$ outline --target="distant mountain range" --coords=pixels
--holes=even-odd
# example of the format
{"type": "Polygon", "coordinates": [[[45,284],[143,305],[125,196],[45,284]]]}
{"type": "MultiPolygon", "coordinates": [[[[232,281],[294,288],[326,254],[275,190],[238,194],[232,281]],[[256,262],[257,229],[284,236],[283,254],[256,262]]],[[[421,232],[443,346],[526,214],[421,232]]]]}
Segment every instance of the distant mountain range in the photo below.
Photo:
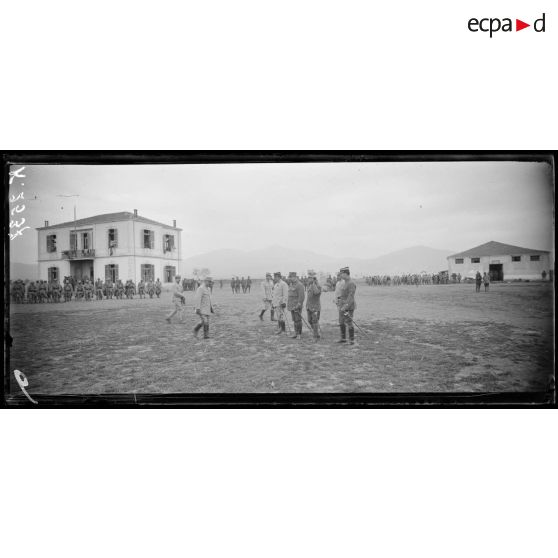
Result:
{"type": "Polygon", "coordinates": [[[263,250],[247,251],[228,249],[218,250],[187,258],[182,263],[183,275],[191,276],[194,269],[208,268],[215,278],[227,278],[233,275],[261,278],[267,272],[280,271],[285,274],[292,271],[305,275],[308,269],[312,269],[317,272],[334,273],[344,266],[349,266],[353,276],[385,274],[419,273],[423,271],[431,273],[447,269],[447,257],[456,251],[435,249],[422,246],[416,246],[393,252],[372,259],[352,258],[337,258],[304,250],[295,250],[277,246],[272,246],[263,250]]]}
{"type": "MultiPolygon", "coordinates": [[[[303,250],[295,250],[277,246],[272,246],[262,250],[246,251],[234,249],[222,249],[187,258],[182,261],[181,269],[184,276],[191,277],[194,269],[209,269],[213,277],[226,279],[232,276],[250,276],[254,278],[262,278],[266,272],[280,271],[285,275],[292,271],[305,276],[309,269],[325,273],[336,273],[342,266],[349,266],[353,276],[413,273],[427,272],[432,273],[447,269],[447,257],[456,251],[435,249],[422,246],[416,246],[393,252],[372,259],[354,258],[338,258],[303,250]]],[[[12,279],[23,278],[38,279],[38,265],[10,262],[10,274],[12,279]]]]}

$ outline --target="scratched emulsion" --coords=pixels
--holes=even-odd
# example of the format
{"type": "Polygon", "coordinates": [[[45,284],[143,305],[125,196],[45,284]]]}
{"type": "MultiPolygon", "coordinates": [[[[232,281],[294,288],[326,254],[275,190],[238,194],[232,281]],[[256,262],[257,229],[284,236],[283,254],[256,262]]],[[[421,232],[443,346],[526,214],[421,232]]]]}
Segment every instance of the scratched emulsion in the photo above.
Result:
{"type": "Polygon", "coordinates": [[[232,295],[229,288],[213,289],[219,313],[212,319],[211,340],[195,339],[191,330],[198,321],[191,308],[193,293],[187,293],[189,307],[183,323],[167,324],[164,318],[171,308],[170,293],[164,293],[161,299],[108,300],[76,303],[11,305],[11,332],[14,339],[10,369],[19,368],[29,380],[28,394],[156,393],[251,392],[479,392],[548,390],[553,372],[553,348],[552,285],[539,283],[492,284],[488,293],[474,293],[474,284],[410,287],[371,287],[358,283],[356,322],[368,331],[366,335],[357,329],[357,346],[337,345],[338,330],[331,292],[323,294],[322,340],[315,345],[306,330],[301,341],[274,335],[275,323],[258,320],[259,289],[245,295],[232,295]]]}

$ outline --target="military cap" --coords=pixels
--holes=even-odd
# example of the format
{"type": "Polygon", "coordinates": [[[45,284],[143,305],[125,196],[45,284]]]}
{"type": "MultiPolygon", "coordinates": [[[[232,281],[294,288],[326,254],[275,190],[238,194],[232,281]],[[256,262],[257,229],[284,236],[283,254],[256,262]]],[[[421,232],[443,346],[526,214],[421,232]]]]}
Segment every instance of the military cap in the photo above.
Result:
{"type": "Polygon", "coordinates": [[[274,275],[275,276],[281,277],[282,276],[281,272],[275,272],[274,275]]]}
{"type": "Polygon", "coordinates": [[[267,272],[266,275],[266,277],[271,277],[272,276],[271,273],[267,272]]]}
{"type": "Polygon", "coordinates": [[[181,277],[180,275],[176,275],[175,278],[175,279],[179,279],[180,281],[181,277]]]}
{"type": "Polygon", "coordinates": [[[297,277],[297,273],[295,272],[289,272],[288,278],[289,276],[289,278],[293,277],[297,277]]]}
{"type": "Polygon", "coordinates": [[[344,267],[340,269],[340,273],[345,273],[350,274],[350,272],[349,267],[344,267]]]}
{"type": "Polygon", "coordinates": [[[311,277],[315,277],[317,276],[316,272],[312,271],[314,270],[309,270],[308,272],[308,276],[311,277]]]}

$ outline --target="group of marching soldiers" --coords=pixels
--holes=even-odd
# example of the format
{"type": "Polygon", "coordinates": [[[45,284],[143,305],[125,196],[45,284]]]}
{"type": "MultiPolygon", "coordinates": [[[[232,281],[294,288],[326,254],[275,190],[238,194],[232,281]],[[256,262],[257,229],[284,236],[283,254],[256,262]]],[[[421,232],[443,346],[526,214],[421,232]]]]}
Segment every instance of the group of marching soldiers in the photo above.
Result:
{"type": "MultiPolygon", "coordinates": [[[[266,311],[270,310],[270,318],[278,324],[276,335],[287,334],[286,330],[288,326],[290,335],[294,339],[302,339],[303,323],[312,331],[314,341],[317,342],[321,336],[320,323],[322,286],[318,283],[317,274],[309,270],[306,284],[306,288],[295,272],[290,272],[286,282],[280,272],[266,274],[266,278],[261,287],[263,306],[259,315],[262,321],[266,311]],[[288,317],[289,311],[293,325],[291,332],[288,317]],[[302,315],[305,306],[307,321],[302,315]]],[[[350,271],[348,267],[344,267],[339,272],[335,286],[335,301],[338,308],[339,317],[340,335],[339,343],[346,343],[348,334],[348,342],[352,345],[355,340],[355,333],[353,317],[356,306],[355,299],[356,283],[350,278],[350,271]]]]}
{"type": "Polygon", "coordinates": [[[140,298],[155,297],[159,298],[162,292],[162,284],[158,278],[155,282],[140,280],[137,285],[130,279],[124,283],[120,279],[114,282],[109,279],[103,282],[100,278],[94,282],[87,279],[83,281],[70,277],[65,277],[62,285],[58,280],[50,281],[41,280],[28,282],[27,289],[23,280],[16,280],[11,284],[12,302],[17,303],[26,302],[31,303],[66,302],[73,300],[78,301],[90,301],[94,300],[133,298],[137,294],[140,298]]]}

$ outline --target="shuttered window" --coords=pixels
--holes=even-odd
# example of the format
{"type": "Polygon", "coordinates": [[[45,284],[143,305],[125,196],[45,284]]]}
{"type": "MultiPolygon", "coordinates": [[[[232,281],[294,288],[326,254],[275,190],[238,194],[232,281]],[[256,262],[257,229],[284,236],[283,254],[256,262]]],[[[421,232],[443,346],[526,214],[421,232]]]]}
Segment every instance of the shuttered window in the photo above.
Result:
{"type": "Polygon", "coordinates": [[[144,248],[150,248],[150,249],[154,248],[154,231],[145,229],[144,232],[144,248]]]}
{"type": "Polygon", "coordinates": [[[57,267],[50,267],[48,270],[48,281],[51,282],[59,280],[59,268],[57,267]]]}
{"type": "Polygon", "coordinates": [[[118,230],[115,228],[110,228],[112,229],[108,229],[108,247],[111,248],[116,248],[118,245],[118,230]]]}
{"type": "Polygon", "coordinates": [[[56,235],[49,235],[46,237],[47,245],[47,252],[52,253],[52,252],[56,252],[56,235]]]}
{"type": "Polygon", "coordinates": [[[174,250],[174,235],[168,235],[168,234],[163,236],[163,252],[170,252],[174,250]]]}
{"type": "Polygon", "coordinates": [[[107,264],[109,265],[105,265],[105,281],[111,280],[114,284],[118,279],[119,277],[118,274],[118,265],[116,264],[107,264]]]}
{"type": "Polygon", "coordinates": [[[154,281],[154,265],[152,264],[142,264],[141,267],[141,276],[143,281],[146,282],[150,281],[154,281]]]}
{"type": "Polygon", "coordinates": [[[77,234],[74,232],[70,232],[70,249],[73,250],[77,250],[77,234]]]}
{"type": "Polygon", "coordinates": [[[164,271],[164,281],[168,283],[173,282],[176,274],[176,268],[173,266],[165,266],[164,271]]]}

